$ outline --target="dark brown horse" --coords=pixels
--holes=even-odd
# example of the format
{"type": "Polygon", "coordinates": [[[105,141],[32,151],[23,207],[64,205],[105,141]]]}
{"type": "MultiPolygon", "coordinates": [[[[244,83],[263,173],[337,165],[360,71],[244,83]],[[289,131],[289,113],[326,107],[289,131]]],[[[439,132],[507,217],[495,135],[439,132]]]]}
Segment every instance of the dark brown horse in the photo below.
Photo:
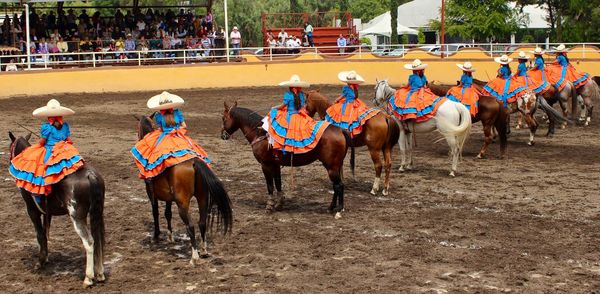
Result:
{"type": "MultiPolygon", "coordinates": [[[[216,217],[219,223],[221,231],[225,234],[231,230],[233,216],[230,199],[222,183],[203,160],[195,159],[186,161],[170,167],[154,178],[145,181],[146,189],[152,208],[154,223],[154,240],[158,242],[160,233],[159,222],[158,200],[166,202],[165,216],[168,227],[168,238],[172,241],[171,212],[171,203],[175,201],[180,216],[186,227],[192,247],[192,257],[190,262],[193,266],[200,257],[198,252],[194,226],[190,221],[189,207],[192,197],[196,198],[199,210],[199,228],[201,236],[202,256],[208,256],[208,244],[205,230],[213,225],[212,219],[209,215],[216,204],[216,217]]],[[[138,139],[140,140],[147,134],[154,130],[151,118],[142,115],[139,122],[138,131],[138,139]]]]}
{"type": "MultiPolygon", "coordinates": [[[[490,96],[480,96],[478,104],[478,113],[472,120],[473,123],[480,121],[482,122],[484,134],[484,143],[477,157],[477,158],[481,158],[485,157],[489,146],[493,140],[493,128],[495,128],[498,133],[500,144],[501,157],[506,156],[507,138],[507,134],[508,114],[507,110],[503,107],[502,102],[490,96]]],[[[436,84],[432,82],[428,85],[432,92],[439,96],[446,96],[452,85],[446,85],[436,84]]]]}
{"type": "MultiPolygon", "coordinates": [[[[51,193],[47,196],[46,209],[46,214],[42,214],[36,206],[30,192],[20,188],[22,197],[26,205],[28,214],[34,225],[40,250],[39,257],[39,266],[43,267],[48,260],[48,240],[52,216],[69,215],[77,233],[82,240],[86,253],[86,264],[85,277],[83,282],[84,288],[93,285],[94,281],[102,283],[105,279],[103,263],[105,242],[104,237],[105,232],[103,216],[105,187],[103,177],[90,165],[86,162],[79,170],[65,177],[59,182],[51,186],[51,193]],[[89,214],[89,226],[87,220],[89,214]]],[[[9,136],[11,140],[10,153],[10,160],[30,146],[29,141],[31,135],[16,138],[10,131],[9,136]]]]}
{"type": "Polygon", "coordinates": [[[341,175],[344,161],[349,145],[349,135],[339,128],[334,126],[328,126],[314,149],[306,153],[300,154],[285,153],[273,150],[269,144],[266,131],[261,127],[263,117],[246,108],[237,107],[237,101],[231,108],[225,101],[223,117],[222,139],[227,140],[235,131],[240,130],[251,145],[254,156],[261,165],[266,180],[268,193],[267,210],[271,211],[281,205],[283,198],[281,183],[281,166],[303,166],[319,160],[327,170],[330,179],[333,185],[334,194],[329,208],[329,212],[336,212],[336,218],[340,217],[344,207],[344,187],[341,175]],[[273,200],[273,182],[277,191],[277,199],[273,200]]]}
{"type": "MultiPolygon", "coordinates": [[[[391,155],[393,147],[397,144],[399,138],[400,130],[398,123],[392,118],[383,112],[380,113],[366,121],[362,132],[351,140],[352,146],[357,147],[367,146],[372,160],[374,164],[376,174],[372,189],[371,194],[375,195],[379,192],[382,167],[385,167],[385,173],[384,186],[382,194],[388,196],[390,183],[391,161],[391,155]],[[383,152],[384,158],[384,165],[382,165],[381,156],[381,152],[383,152]]],[[[328,99],[317,90],[312,90],[307,92],[306,107],[308,113],[312,118],[317,112],[321,119],[325,119],[326,111],[331,105],[328,99]]],[[[354,161],[354,154],[351,154],[351,160],[354,161]]]]}

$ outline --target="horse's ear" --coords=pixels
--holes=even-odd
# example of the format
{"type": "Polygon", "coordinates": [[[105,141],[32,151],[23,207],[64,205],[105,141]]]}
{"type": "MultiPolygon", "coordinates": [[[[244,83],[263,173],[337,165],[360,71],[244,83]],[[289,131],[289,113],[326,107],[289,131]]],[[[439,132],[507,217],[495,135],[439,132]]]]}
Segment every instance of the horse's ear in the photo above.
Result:
{"type": "Polygon", "coordinates": [[[16,138],[13,133],[9,131],[8,133],[9,137],[11,140],[11,142],[14,142],[16,138]]]}
{"type": "Polygon", "coordinates": [[[26,141],[29,141],[32,135],[32,132],[30,132],[25,138],[26,141]]]}
{"type": "Polygon", "coordinates": [[[133,117],[138,121],[140,121],[140,117],[136,116],[138,115],[132,114],[133,117]]]}
{"type": "Polygon", "coordinates": [[[322,87],[320,87],[316,89],[316,92],[319,92],[320,94],[321,88],[322,87]]]}
{"type": "Polygon", "coordinates": [[[224,107],[227,112],[229,110],[229,106],[227,102],[225,100],[224,103],[224,107]]]}
{"type": "Polygon", "coordinates": [[[233,107],[237,107],[238,104],[237,99],[234,103],[233,107]]]}
{"type": "Polygon", "coordinates": [[[377,77],[376,79],[376,83],[379,83],[379,81],[377,77]]]}

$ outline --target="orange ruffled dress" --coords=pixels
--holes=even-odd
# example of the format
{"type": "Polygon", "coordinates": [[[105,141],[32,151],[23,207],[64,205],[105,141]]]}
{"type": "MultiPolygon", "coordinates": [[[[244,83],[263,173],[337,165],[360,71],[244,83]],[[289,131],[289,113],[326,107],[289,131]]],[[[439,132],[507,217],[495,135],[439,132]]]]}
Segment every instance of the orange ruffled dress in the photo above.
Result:
{"type": "Polygon", "coordinates": [[[478,101],[481,94],[477,89],[472,86],[473,78],[467,74],[463,74],[460,80],[461,82],[459,86],[452,87],[448,92],[446,97],[450,100],[461,103],[466,106],[469,110],[472,117],[476,116],[478,112],[478,101]]]}
{"type": "Polygon", "coordinates": [[[268,116],[269,125],[268,132],[274,149],[299,154],[308,152],[315,148],[329,123],[325,121],[316,121],[307,114],[305,107],[305,96],[301,91],[298,95],[301,101],[300,109],[295,111],[294,95],[291,91],[287,91],[284,95],[284,103],[281,107],[272,108],[268,116]]]}
{"type": "Polygon", "coordinates": [[[421,77],[415,74],[409,75],[409,85],[408,85],[397,90],[394,96],[389,101],[388,106],[396,117],[401,120],[413,119],[417,122],[425,121],[434,116],[440,105],[444,102],[446,98],[435,95],[430,89],[426,87],[427,81],[425,76],[421,77]]]}
{"type": "Polygon", "coordinates": [[[544,69],[545,65],[542,57],[538,55],[535,59],[534,66],[531,70],[527,71],[527,75],[529,80],[533,85],[529,87],[537,94],[542,94],[552,88],[552,86],[549,82],[546,76],[546,73],[544,69]]]}
{"type": "Polygon", "coordinates": [[[39,143],[28,147],[22,152],[11,160],[11,164],[9,170],[10,174],[16,179],[17,186],[26,190],[34,194],[47,195],[51,193],[51,185],[59,182],[66,176],[75,172],[84,165],[84,161],[78,151],[72,144],[70,140],[70,128],[68,123],[63,123],[60,130],[48,123],[42,124],[40,133],[42,138],[39,143]]]}
{"type": "Polygon", "coordinates": [[[529,90],[525,77],[521,76],[511,76],[510,70],[507,65],[503,65],[499,71],[498,77],[487,83],[483,88],[483,94],[485,95],[492,96],[499,100],[503,101],[505,107],[507,107],[509,103],[513,103],[521,96],[529,90]]]}
{"type": "Polygon", "coordinates": [[[368,120],[378,114],[380,110],[374,108],[370,108],[356,96],[352,88],[348,86],[344,86],[342,92],[342,96],[336,100],[335,104],[334,104],[327,109],[325,120],[330,123],[336,126],[349,131],[351,136],[354,137],[362,132],[362,127],[366,122],[368,120]]]}
{"type": "Polygon", "coordinates": [[[590,77],[589,73],[582,72],[578,72],[573,65],[571,65],[565,55],[558,55],[555,63],[551,64],[547,66],[547,76],[550,81],[558,90],[562,90],[566,81],[572,82],[577,89],[582,86],[589,81],[590,77]]]}
{"type": "Polygon", "coordinates": [[[150,179],[159,175],[169,167],[191,159],[199,158],[209,164],[211,163],[206,152],[193,140],[187,136],[187,130],[182,126],[184,119],[181,110],[177,109],[173,112],[175,120],[176,126],[168,126],[165,121],[163,115],[158,111],[154,117],[157,125],[161,127],[146,135],[142,140],[138,141],[131,151],[134,157],[134,161],[140,173],[140,178],[145,179],[150,179]]]}

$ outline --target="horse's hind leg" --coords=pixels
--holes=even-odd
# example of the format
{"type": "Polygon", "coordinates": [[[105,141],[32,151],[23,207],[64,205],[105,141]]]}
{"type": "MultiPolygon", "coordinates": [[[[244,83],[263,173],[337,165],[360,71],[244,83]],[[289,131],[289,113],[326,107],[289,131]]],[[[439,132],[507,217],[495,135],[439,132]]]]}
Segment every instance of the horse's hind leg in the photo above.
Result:
{"type": "Polygon", "coordinates": [[[409,144],[408,139],[410,135],[411,134],[407,134],[405,130],[401,130],[400,132],[399,141],[399,148],[401,159],[401,164],[399,170],[399,171],[403,172],[408,164],[407,161],[407,149],[410,148],[408,145],[409,144]]]}
{"type": "Polygon", "coordinates": [[[209,207],[208,199],[209,195],[208,195],[207,191],[200,190],[202,194],[198,195],[195,195],[197,200],[199,212],[199,229],[201,236],[201,253],[200,253],[202,257],[208,257],[209,253],[208,252],[208,243],[206,237],[206,233],[208,217],[209,207]]]}
{"type": "Polygon", "coordinates": [[[585,96],[582,96],[584,101],[584,103],[586,110],[585,126],[589,126],[591,120],[593,108],[593,102],[590,94],[585,96]]]}
{"type": "Polygon", "coordinates": [[[158,242],[160,233],[159,216],[158,200],[154,197],[152,183],[149,179],[145,181],[146,187],[146,191],[150,202],[152,207],[153,220],[154,228],[154,233],[153,238],[154,242],[158,242]]]}
{"type": "Polygon", "coordinates": [[[530,133],[528,145],[531,146],[532,146],[536,143],[534,141],[535,135],[538,125],[533,115],[528,113],[528,114],[525,115],[525,119],[530,129],[530,133]]]}
{"type": "Polygon", "coordinates": [[[264,164],[262,166],[263,174],[264,174],[267,186],[268,194],[267,207],[266,205],[267,212],[272,212],[274,208],[276,203],[273,199],[273,188],[274,190],[273,183],[274,179],[273,178],[273,170],[272,166],[271,166],[264,164]]]}
{"type": "Polygon", "coordinates": [[[391,168],[392,162],[391,164],[392,159],[391,158],[392,146],[386,146],[383,151],[384,155],[384,163],[385,175],[384,188],[382,192],[383,195],[386,196],[389,194],[390,182],[390,178],[391,168]]]}
{"type": "Polygon", "coordinates": [[[73,205],[77,205],[72,200],[71,203],[68,205],[69,215],[74,226],[75,230],[81,239],[86,253],[86,264],[85,277],[83,283],[84,287],[87,287],[93,285],[94,273],[94,240],[90,232],[87,222],[86,216],[79,215],[76,209],[73,205]]]}
{"type": "Polygon", "coordinates": [[[186,227],[188,235],[189,236],[192,248],[192,257],[190,261],[190,265],[195,265],[197,260],[199,260],[199,254],[197,248],[197,242],[195,236],[195,231],[194,226],[190,222],[189,210],[190,198],[186,198],[188,199],[181,201],[177,201],[178,210],[181,218],[186,227]]]}
{"type": "Polygon", "coordinates": [[[492,122],[486,122],[482,121],[484,134],[484,143],[481,149],[479,155],[478,153],[477,158],[481,159],[484,158],[487,152],[489,145],[492,143],[493,139],[492,131],[493,127],[491,123],[492,122]]]}
{"type": "Polygon", "coordinates": [[[164,216],[167,222],[167,226],[168,230],[167,235],[167,239],[169,242],[173,242],[174,240],[173,235],[172,224],[171,219],[172,221],[172,201],[166,201],[164,216]]]}
{"type": "Polygon", "coordinates": [[[278,209],[283,204],[284,196],[284,192],[282,191],[281,172],[281,167],[279,166],[274,166],[273,169],[273,175],[276,191],[277,189],[277,199],[275,205],[275,209],[278,209]]]}
{"type": "Polygon", "coordinates": [[[381,174],[383,166],[382,164],[381,157],[379,149],[372,148],[374,149],[369,149],[369,152],[371,156],[371,158],[374,164],[375,173],[375,177],[371,192],[369,192],[373,195],[377,195],[377,192],[378,194],[380,188],[381,174]]]}
{"type": "Polygon", "coordinates": [[[330,179],[333,184],[333,188],[334,192],[331,203],[329,209],[330,212],[336,212],[335,218],[337,219],[341,218],[341,214],[344,210],[344,186],[341,180],[340,173],[341,165],[337,168],[328,168],[328,175],[330,179]]]}

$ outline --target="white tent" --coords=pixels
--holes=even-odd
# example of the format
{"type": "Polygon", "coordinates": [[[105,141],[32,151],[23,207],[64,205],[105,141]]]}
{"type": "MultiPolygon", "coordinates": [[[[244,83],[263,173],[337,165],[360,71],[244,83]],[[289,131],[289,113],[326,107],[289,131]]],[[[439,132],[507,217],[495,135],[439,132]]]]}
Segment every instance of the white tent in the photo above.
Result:
{"type": "Polygon", "coordinates": [[[403,25],[412,28],[428,28],[431,20],[439,20],[440,14],[441,4],[442,0],[415,0],[399,6],[398,9],[398,20],[401,20],[403,25]]]}
{"type": "MultiPolygon", "coordinates": [[[[363,26],[365,28],[359,32],[359,36],[372,35],[381,35],[385,36],[390,37],[392,32],[391,25],[391,15],[389,11],[383,14],[376,17],[372,20],[363,26]]],[[[406,34],[411,35],[417,35],[418,31],[405,26],[400,23],[398,18],[397,25],[397,31],[399,35],[404,35],[406,34]]]]}

